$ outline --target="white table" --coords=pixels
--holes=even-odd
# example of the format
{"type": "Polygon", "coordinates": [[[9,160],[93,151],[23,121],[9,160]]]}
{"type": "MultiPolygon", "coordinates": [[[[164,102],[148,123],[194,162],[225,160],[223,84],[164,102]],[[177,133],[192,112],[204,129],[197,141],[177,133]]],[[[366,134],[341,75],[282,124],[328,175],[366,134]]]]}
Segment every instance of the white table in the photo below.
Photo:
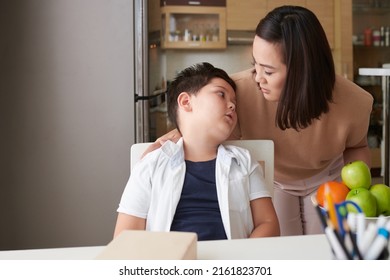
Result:
{"type": "Polygon", "coordinates": [[[64,248],[42,249],[15,250],[7,251],[0,251],[0,260],[93,260],[104,248],[104,246],[92,246],[90,247],[80,247],[64,248]]]}
{"type": "MultiPolygon", "coordinates": [[[[201,241],[197,243],[198,251],[198,260],[235,260],[244,259],[248,260],[252,259],[265,260],[324,260],[333,258],[325,235],[319,235],[296,236],[286,237],[276,237],[251,239],[209,241],[201,241]]],[[[94,246],[90,247],[62,248],[7,251],[0,251],[0,260],[92,260],[103,251],[104,246],[94,246]]]]}
{"type": "Polygon", "coordinates": [[[223,240],[217,241],[208,241],[198,242],[198,259],[207,260],[225,260],[229,259],[236,260],[244,259],[271,260],[321,260],[332,259],[331,250],[325,235],[319,235],[294,236],[284,237],[275,237],[251,239],[239,239],[227,241],[223,240]]]}

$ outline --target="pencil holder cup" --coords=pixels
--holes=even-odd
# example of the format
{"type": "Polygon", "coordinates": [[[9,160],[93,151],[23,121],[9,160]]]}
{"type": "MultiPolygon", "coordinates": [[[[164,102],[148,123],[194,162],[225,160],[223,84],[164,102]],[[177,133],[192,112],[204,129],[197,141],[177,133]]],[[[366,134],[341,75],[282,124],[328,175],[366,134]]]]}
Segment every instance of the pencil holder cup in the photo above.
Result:
{"type": "Polygon", "coordinates": [[[337,204],[333,204],[325,208],[319,206],[314,195],[311,198],[314,206],[316,207],[319,218],[323,225],[325,234],[327,238],[333,255],[333,259],[348,260],[362,259],[373,260],[388,260],[390,247],[389,241],[390,237],[390,216],[366,217],[360,208],[356,203],[347,200],[337,204]],[[352,204],[355,211],[349,213],[347,205],[352,204]]]}
{"type": "MultiPolygon", "coordinates": [[[[360,260],[358,259],[365,260],[365,259],[370,260],[367,258],[366,258],[363,256],[362,255],[360,259],[356,252],[357,251],[350,250],[352,251],[348,251],[348,255],[341,255],[335,251],[334,245],[332,245],[329,241],[330,248],[332,255],[332,259],[335,260],[360,260]]],[[[389,260],[390,255],[389,252],[389,248],[384,248],[378,256],[374,259],[370,259],[371,260],[389,260]]]]}

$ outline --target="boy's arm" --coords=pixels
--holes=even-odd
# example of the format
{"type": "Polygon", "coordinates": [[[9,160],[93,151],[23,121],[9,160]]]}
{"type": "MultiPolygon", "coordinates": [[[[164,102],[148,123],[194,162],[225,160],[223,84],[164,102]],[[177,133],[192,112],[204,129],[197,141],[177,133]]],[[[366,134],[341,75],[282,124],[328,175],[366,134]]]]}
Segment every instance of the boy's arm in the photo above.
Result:
{"type": "Polygon", "coordinates": [[[253,231],[250,235],[250,238],[280,236],[280,231],[279,222],[271,198],[267,197],[264,198],[260,198],[253,200],[250,202],[254,227],[253,231]]]}
{"type": "Polygon", "coordinates": [[[129,215],[123,213],[119,213],[118,215],[116,224],[114,232],[114,238],[120,234],[123,230],[145,230],[146,226],[146,219],[140,218],[135,216],[129,215]]]}

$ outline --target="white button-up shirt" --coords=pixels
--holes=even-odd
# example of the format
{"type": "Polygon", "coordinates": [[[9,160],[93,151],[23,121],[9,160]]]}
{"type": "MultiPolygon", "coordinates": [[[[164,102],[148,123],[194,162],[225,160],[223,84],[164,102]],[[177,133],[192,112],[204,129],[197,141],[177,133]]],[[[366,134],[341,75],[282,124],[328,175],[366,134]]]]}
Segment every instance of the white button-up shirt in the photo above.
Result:
{"type": "MultiPolygon", "coordinates": [[[[181,195],[186,170],[182,138],[176,144],[168,140],[161,148],[149,153],[135,165],[126,186],[119,205],[118,212],[146,219],[146,230],[155,231],[170,231],[171,224],[181,195]]],[[[265,184],[263,172],[258,162],[252,159],[248,150],[231,145],[225,146],[219,145],[216,161],[216,187],[223,225],[228,239],[248,238],[254,228],[250,205],[251,200],[271,196],[265,184]]]]}

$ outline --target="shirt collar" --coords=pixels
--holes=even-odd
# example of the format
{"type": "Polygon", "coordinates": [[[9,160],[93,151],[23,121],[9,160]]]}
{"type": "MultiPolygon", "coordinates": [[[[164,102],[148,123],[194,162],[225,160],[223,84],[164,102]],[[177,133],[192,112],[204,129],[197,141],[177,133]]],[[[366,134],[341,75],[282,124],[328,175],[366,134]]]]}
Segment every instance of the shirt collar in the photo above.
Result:
{"type": "Polygon", "coordinates": [[[184,155],[183,142],[183,138],[180,138],[177,143],[171,142],[173,141],[168,140],[162,145],[161,149],[163,154],[164,154],[170,158],[172,168],[173,167],[175,167],[179,165],[184,162],[184,155]]]}
{"type": "Polygon", "coordinates": [[[238,165],[240,165],[239,161],[237,157],[231,150],[231,149],[223,145],[219,145],[218,150],[218,155],[221,160],[224,164],[230,165],[231,161],[234,160],[235,160],[238,165]]]}
{"type": "MultiPolygon", "coordinates": [[[[172,167],[176,167],[184,162],[183,138],[181,138],[175,143],[172,141],[168,140],[162,145],[161,149],[163,153],[164,154],[170,158],[172,167]]],[[[219,145],[218,150],[218,157],[221,161],[223,163],[229,166],[233,158],[239,166],[240,163],[236,155],[232,152],[230,148],[227,148],[223,145],[219,145]]]]}

